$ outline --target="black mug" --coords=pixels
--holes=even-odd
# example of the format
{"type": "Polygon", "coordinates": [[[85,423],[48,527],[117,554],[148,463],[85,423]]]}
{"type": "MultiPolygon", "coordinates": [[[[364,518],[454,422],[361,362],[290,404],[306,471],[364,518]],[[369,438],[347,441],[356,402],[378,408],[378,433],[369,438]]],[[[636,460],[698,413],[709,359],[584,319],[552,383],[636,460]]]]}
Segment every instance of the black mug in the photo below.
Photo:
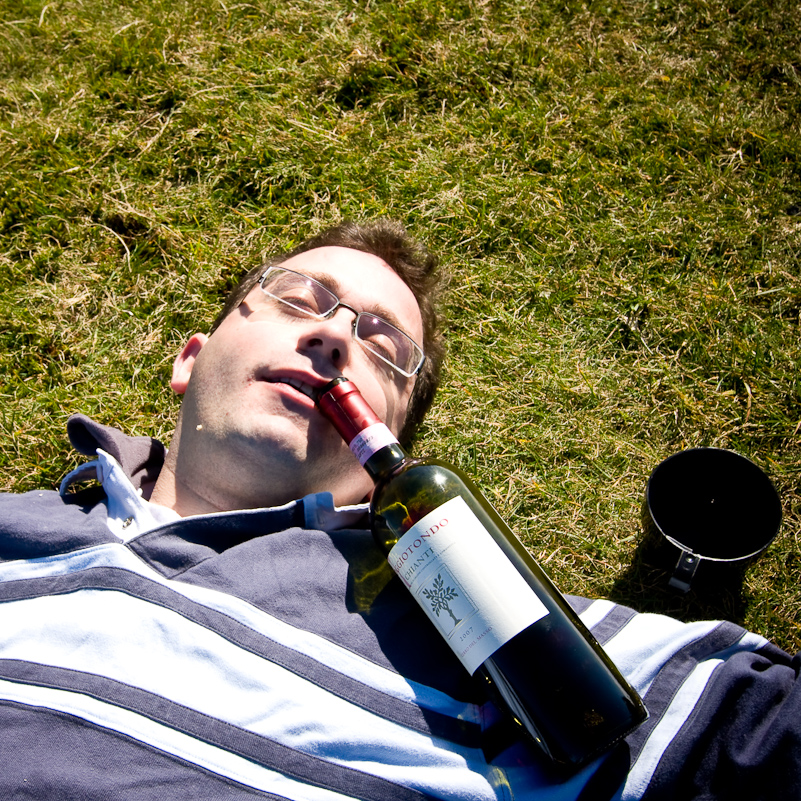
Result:
{"type": "Polygon", "coordinates": [[[770,479],[756,464],[732,451],[715,448],[696,448],[679,452],[663,461],[653,470],[647,485],[645,503],[650,530],[672,547],[667,549],[676,559],[669,585],[682,592],[687,592],[699,566],[705,563],[726,567],[743,567],[766,548],[778,533],[782,517],[780,499],[770,479]]]}

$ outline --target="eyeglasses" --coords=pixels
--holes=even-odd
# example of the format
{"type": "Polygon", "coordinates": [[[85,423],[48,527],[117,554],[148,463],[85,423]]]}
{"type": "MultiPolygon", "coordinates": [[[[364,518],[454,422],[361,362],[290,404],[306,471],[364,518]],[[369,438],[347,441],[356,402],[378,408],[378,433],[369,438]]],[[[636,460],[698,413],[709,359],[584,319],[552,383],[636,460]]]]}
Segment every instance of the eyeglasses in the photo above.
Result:
{"type": "Polygon", "coordinates": [[[341,306],[356,314],[352,328],[352,335],[363,347],[405,377],[411,377],[419,371],[425,360],[424,352],[408,335],[392,324],[370,312],[360,312],[343,302],[331,291],[317,280],[292,270],[279,267],[269,267],[259,280],[260,289],[270,301],[278,301],[272,305],[272,310],[282,321],[291,322],[306,318],[321,320],[331,318],[341,306]]]}

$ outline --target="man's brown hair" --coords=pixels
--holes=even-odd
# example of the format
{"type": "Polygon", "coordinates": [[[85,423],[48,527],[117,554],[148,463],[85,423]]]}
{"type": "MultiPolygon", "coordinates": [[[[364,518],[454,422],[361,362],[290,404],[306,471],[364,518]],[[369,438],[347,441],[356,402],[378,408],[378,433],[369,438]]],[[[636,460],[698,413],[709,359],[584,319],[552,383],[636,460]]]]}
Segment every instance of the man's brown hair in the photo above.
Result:
{"type": "Polygon", "coordinates": [[[404,423],[399,438],[403,444],[409,443],[430,407],[439,384],[444,350],[443,336],[439,326],[437,307],[442,282],[435,257],[420,243],[412,238],[400,223],[385,218],[370,223],[358,223],[347,221],[326,230],[303,242],[289,252],[276,257],[246,273],[229,295],[209,334],[213,333],[225,317],[238,307],[260,278],[267,265],[278,265],[294,256],[317,248],[333,246],[363,251],[379,258],[392,268],[409,287],[417,300],[423,324],[423,340],[421,344],[425,354],[425,361],[417,376],[404,423]]]}

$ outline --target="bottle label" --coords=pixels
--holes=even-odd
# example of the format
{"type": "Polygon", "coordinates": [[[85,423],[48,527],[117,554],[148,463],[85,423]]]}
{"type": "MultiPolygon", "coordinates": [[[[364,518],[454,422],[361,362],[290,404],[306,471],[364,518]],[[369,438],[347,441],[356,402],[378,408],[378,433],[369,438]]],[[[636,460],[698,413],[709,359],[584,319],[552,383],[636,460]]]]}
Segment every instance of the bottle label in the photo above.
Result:
{"type": "Polygon", "coordinates": [[[357,458],[362,466],[376,452],[384,446],[398,443],[397,439],[385,424],[379,422],[368,426],[358,433],[349,444],[350,450],[357,458]]]}
{"type": "Polygon", "coordinates": [[[462,497],[456,497],[443,504],[412,526],[389,552],[389,563],[471,674],[500,647],[518,633],[548,614],[546,607],[507,558],[462,497]]]}

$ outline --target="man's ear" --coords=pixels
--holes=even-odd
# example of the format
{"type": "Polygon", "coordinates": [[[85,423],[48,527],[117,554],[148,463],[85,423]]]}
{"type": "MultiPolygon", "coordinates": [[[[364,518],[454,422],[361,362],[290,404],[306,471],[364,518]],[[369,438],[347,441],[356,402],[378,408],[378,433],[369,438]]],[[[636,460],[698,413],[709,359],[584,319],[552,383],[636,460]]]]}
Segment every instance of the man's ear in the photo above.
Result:
{"type": "Polygon", "coordinates": [[[174,361],[171,382],[171,388],[178,394],[184,394],[187,388],[194,364],[195,360],[197,356],[208,340],[208,336],[201,333],[196,333],[190,338],[174,361]]]}

